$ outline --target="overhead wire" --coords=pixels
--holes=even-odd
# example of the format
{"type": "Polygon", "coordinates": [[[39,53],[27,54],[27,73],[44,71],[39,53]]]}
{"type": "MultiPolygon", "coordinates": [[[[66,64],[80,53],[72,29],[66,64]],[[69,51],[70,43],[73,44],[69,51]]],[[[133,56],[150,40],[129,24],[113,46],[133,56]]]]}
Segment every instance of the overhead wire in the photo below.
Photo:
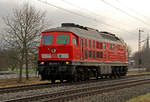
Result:
{"type": "MultiPolygon", "coordinates": [[[[87,9],[81,7],[77,5],[71,3],[65,0],[61,0],[64,1],[66,3],[79,9],[82,9],[83,11],[83,9],[89,12],[94,14],[95,15],[100,16],[96,14],[97,13],[92,12],[87,9]]],[[[147,22],[145,22],[141,19],[135,16],[130,15],[129,13],[125,12],[123,13],[125,13],[129,16],[132,16],[132,19],[134,17],[134,19],[138,20],[142,20],[140,21],[146,25],[149,25],[145,23],[147,22]]],[[[138,13],[130,8],[126,7],[128,9],[137,14],[138,14],[138,13]]],[[[114,29],[114,26],[110,25],[106,23],[104,23],[105,25],[112,26],[114,29]]],[[[115,27],[116,28],[120,29],[121,30],[126,30],[119,27],[115,27]]],[[[121,4],[122,3],[118,0],[116,0],[117,2],[121,4]]],[[[103,1],[104,1],[105,0],[103,0],[103,1]]],[[[114,7],[115,7],[115,6],[114,5],[114,7]]],[[[120,8],[120,10],[121,10],[121,9],[120,8]]],[[[123,10],[122,9],[122,11],[123,11],[123,10]]],[[[139,13],[139,15],[140,15],[140,14],[139,13]]],[[[103,17],[104,17],[104,16],[103,15],[103,17]]],[[[128,32],[129,32],[129,31],[128,30],[128,32]]]]}
{"type": "MultiPolygon", "coordinates": [[[[37,0],[40,2],[48,5],[56,8],[70,13],[76,15],[80,16],[85,18],[85,17],[90,19],[93,20],[93,19],[93,18],[82,15],[75,12],[73,12],[67,9],[54,5],[46,1],[41,0],[37,0]]],[[[102,25],[106,25],[116,29],[118,30],[119,28],[121,32],[122,30],[127,32],[130,33],[132,33],[124,29],[117,27],[114,26],[106,23],[104,22],[103,21],[102,25]]],[[[94,20],[97,24],[98,20],[96,19],[95,18],[94,20]]]]}
{"type": "Polygon", "coordinates": [[[146,22],[139,18],[131,14],[130,14],[127,12],[115,6],[108,2],[104,0],[99,0],[101,1],[107,5],[119,11],[120,12],[121,12],[129,16],[130,17],[131,17],[139,21],[148,26],[150,26],[150,25],[146,23],[146,22]]]}
{"type": "Polygon", "coordinates": [[[121,2],[119,1],[121,0],[114,0],[116,1],[123,6],[129,10],[137,15],[142,16],[147,19],[148,19],[148,18],[138,12],[131,8],[121,2]]]}
{"type": "MultiPolygon", "coordinates": [[[[87,9],[83,8],[79,6],[69,2],[65,0],[61,0],[68,4],[73,6],[79,9],[82,9],[83,11],[83,9],[97,16],[101,16],[102,15],[99,15],[87,9]]],[[[132,33],[122,28],[110,25],[111,24],[104,23],[104,25],[107,25],[112,27],[115,28],[125,31],[129,33],[132,33]]],[[[107,16],[102,16],[104,17],[105,17],[107,16]]],[[[111,19],[112,19],[112,18],[111,17],[111,19]]],[[[114,19],[113,18],[113,20],[114,20],[114,19]]]]}
{"type": "Polygon", "coordinates": [[[85,17],[89,19],[94,20],[96,23],[96,19],[94,19],[90,17],[85,16],[75,12],[73,12],[69,10],[62,7],[57,6],[50,3],[46,1],[40,0],[36,0],[40,2],[51,6],[61,10],[64,11],[68,12],[72,14],[77,15],[81,17],[84,17],[85,19],[85,17]]]}
{"type": "MultiPolygon", "coordinates": [[[[64,2],[67,4],[68,4],[77,8],[81,10],[83,10],[87,11],[91,14],[98,16],[105,17],[106,19],[106,16],[97,14],[87,9],[81,7],[72,3],[65,0],[61,0],[64,2]]],[[[108,18],[108,17],[107,16],[107,18],[108,18]]],[[[110,18],[110,17],[109,16],[109,18],[110,18]]],[[[111,19],[112,19],[112,18],[111,17],[111,19]]],[[[114,22],[114,19],[113,20],[114,22]]]]}

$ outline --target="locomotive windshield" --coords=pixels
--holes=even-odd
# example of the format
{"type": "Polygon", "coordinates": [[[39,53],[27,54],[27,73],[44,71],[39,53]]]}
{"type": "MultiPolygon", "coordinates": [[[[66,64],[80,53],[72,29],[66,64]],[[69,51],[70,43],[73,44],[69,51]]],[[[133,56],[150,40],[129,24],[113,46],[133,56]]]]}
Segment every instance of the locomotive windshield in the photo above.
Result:
{"type": "Polygon", "coordinates": [[[53,40],[53,35],[44,35],[43,37],[42,44],[47,45],[52,44],[53,40]]]}
{"type": "Polygon", "coordinates": [[[58,36],[57,34],[56,44],[68,44],[69,42],[69,35],[59,34],[58,36]]]}

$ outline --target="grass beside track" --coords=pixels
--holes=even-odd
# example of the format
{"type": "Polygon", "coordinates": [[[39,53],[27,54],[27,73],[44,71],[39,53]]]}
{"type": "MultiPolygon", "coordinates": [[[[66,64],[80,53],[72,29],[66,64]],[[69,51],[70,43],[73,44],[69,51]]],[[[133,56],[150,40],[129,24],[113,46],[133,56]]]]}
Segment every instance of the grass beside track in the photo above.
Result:
{"type": "Polygon", "coordinates": [[[128,75],[132,75],[145,74],[150,74],[150,72],[140,71],[131,71],[126,74],[128,75]]]}
{"type": "Polygon", "coordinates": [[[17,78],[4,79],[0,79],[0,88],[5,87],[10,87],[17,86],[30,85],[34,84],[47,83],[51,81],[40,81],[41,78],[39,77],[40,78],[36,77],[33,77],[29,78],[29,80],[26,80],[24,77],[23,80],[20,82],[19,83],[17,78]]]}
{"type": "Polygon", "coordinates": [[[139,96],[128,101],[126,102],[150,102],[150,93],[148,94],[139,96]]]}

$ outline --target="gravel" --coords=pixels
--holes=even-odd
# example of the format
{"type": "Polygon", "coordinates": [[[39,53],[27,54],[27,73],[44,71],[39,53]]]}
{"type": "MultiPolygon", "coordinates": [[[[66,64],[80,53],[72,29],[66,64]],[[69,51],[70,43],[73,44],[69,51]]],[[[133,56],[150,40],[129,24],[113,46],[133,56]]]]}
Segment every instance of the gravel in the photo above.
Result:
{"type": "Polygon", "coordinates": [[[140,95],[147,94],[145,93],[150,93],[150,84],[144,84],[146,85],[141,85],[129,88],[122,89],[111,92],[99,94],[98,95],[90,96],[86,97],[71,101],[72,102],[125,102],[132,98],[136,97],[140,95]]]}
{"type": "MultiPolygon", "coordinates": [[[[31,96],[35,95],[39,95],[44,93],[45,94],[61,91],[65,91],[67,90],[80,88],[92,86],[99,84],[100,86],[102,85],[106,85],[110,84],[116,80],[111,80],[113,81],[106,81],[104,82],[100,81],[98,82],[78,85],[64,86],[59,87],[47,88],[43,89],[31,90],[22,92],[10,93],[0,94],[0,101],[4,101],[5,100],[18,98],[31,96]]],[[[127,93],[127,95],[130,93],[132,92],[129,92],[127,91],[130,91],[130,89],[126,89],[125,88],[126,92],[116,91],[115,91],[112,93],[106,93],[99,95],[89,97],[77,100],[78,101],[73,101],[76,102],[99,102],[99,101],[104,102],[123,102],[125,101],[120,101],[124,95],[125,94],[127,93]],[[114,100],[117,98],[118,101],[114,100]],[[113,97],[110,99],[108,98],[113,97]],[[97,99],[98,101],[96,101],[97,99]]],[[[142,77],[137,78],[139,79],[150,79],[150,77],[148,76],[144,76],[142,77]]],[[[147,92],[146,87],[142,87],[144,88],[135,88],[138,89],[145,89],[147,92]]],[[[120,79],[120,81],[122,80],[126,80],[124,79],[120,79]]],[[[133,93],[134,91],[132,93],[134,94],[132,95],[137,95],[133,93]]],[[[149,87],[149,91],[150,93],[150,89],[149,87]]],[[[131,97],[130,95],[132,94],[128,95],[131,97]]],[[[133,77],[132,79],[134,79],[133,77]]]]}

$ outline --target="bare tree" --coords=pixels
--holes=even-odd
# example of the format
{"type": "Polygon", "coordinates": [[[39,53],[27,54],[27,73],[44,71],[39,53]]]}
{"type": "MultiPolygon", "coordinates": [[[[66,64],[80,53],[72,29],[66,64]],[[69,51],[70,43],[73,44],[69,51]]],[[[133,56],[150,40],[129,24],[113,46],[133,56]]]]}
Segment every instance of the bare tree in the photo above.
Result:
{"type": "MultiPolygon", "coordinates": [[[[136,66],[138,67],[139,63],[142,65],[141,66],[146,68],[147,69],[145,70],[150,72],[150,62],[149,64],[150,60],[150,52],[149,43],[147,43],[145,47],[144,45],[142,49],[140,52],[136,52],[134,55],[134,58],[136,66]],[[140,58],[141,60],[141,61],[140,63],[139,61],[140,58]],[[142,56],[139,56],[140,55],[142,56]]],[[[148,40],[149,40],[149,39],[148,38],[148,40]]]]}
{"type": "Polygon", "coordinates": [[[4,38],[6,43],[7,43],[7,47],[10,47],[14,49],[18,53],[17,60],[19,64],[20,69],[19,80],[20,82],[22,79],[22,71],[23,65],[25,65],[26,71],[26,79],[29,79],[28,71],[29,65],[29,60],[30,53],[33,53],[33,45],[35,48],[35,42],[39,41],[40,36],[41,32],[45,27],[45,12],[42,12],[37,10],[33,7],[27,4],[23,4],[25,5],[20,9],[17,8],[13,10],[12,16],[10,16],[4,17],[4,21],[7,27],[5,30],[4,38]]]}
{"type": "Polygon", "coordinates": [[[128,53],[128,57],[130,57],[132,52],[132,50],[130,46],[129,45],[125,46],[128,48],[126,48],[128,53]]]}
{"type": "Polygon", "coordinates": [[[7,60],[8,58],[4,50],[2,49],[0,49],[0,71],[7,71],[8,69],[7,64],[7,60]]]}

